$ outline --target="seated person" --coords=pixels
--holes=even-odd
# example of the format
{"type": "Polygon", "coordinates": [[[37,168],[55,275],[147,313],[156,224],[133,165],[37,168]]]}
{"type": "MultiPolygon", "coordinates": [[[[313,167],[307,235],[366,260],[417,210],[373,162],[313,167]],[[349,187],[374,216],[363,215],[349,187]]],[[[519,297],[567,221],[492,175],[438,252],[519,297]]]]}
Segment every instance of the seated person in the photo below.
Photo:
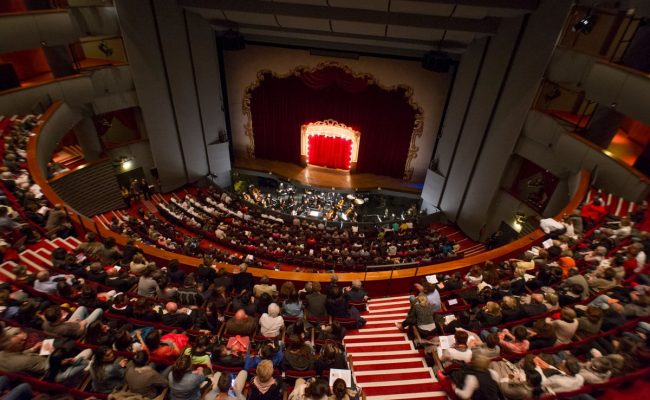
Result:
{"type": "Polygon", "coordinates": [[[349,301],[358,302],[363,302],[368,300],[367,292],[363,289],[361,280],[355,280],[351,282],[351,286],[345,289],[345,295],[349,301]]]}
{"type": "Polygon", "coordinates": [[[248,396],[248,400],[274,400],[282,398],[283,388],[283,384],[281,380],[273,377],[273,373],[274,371],[272,362],[269,360],[262,360],[256,368],[256,375],[250,386],[250,391],[248,396]]]}
{"type": "Polygon", "coordinates": [[[212,370],[211,355],[209,349],[211,344],[209,336],[201,335],[196,338],[191,346],[186,348],[183,355],[187,355],[191,357],[192,365],[200,365],[208,369],[212,370]]]}
{"type": "Polygon", "coordinates": [[[231,373],[221,372],[219,371],[215,372],[211,379],[212,384],[211,389],[203,398],[206,400],[245,400],[246,398],[242,393],[244,389],[248,375],[247,370],[241,370],[236,376],[233,383],[231,379],[231,373]]]}
{"type": "Polygon", "coordinates": [[[282,363],[282,370],[293,370],[302,371],[313,370],[314,366],[314,356],[311,347],[304,343],[302,339],[296,335],[290,335],[287,340],[287,346],[282,363]]]}
{"type": "Polygon", "coordinates": [[[338,321],[334,320],[331,324],[324,324],[319,326],[318,334],[317,338],[321,340],[333,340],[339,342],[343,340],[346,334],[346,330],[338,321]]]}
{"type": "Polygon", "coordinates": [[[502,318],[501,307],[498,303],[492,301],[488,301],[484,307],[478,311],[476,315],[476,319],[480,322],[482,326],[493,326],[497,325],[501,322],[502,318]]]}
{"type": "Polygon", "coordinates": [[[120,269],[119,271],[115,268],[109,268],[106,272],[106,279],[104,284],[120,292],[125,292],[129,290],[138,282],[138,278],[134,277],[128,276],[125,269],[120,269]]]}
{"type": "Polygon", "coordinates": [[[284,320],[280,315],[280,310],[279,306],[275,303],[271,303],[268,307],[268,312],[263,314],[262,315],[259,320],[261,334],[266,337],[273,338],[278,337],[281,333],[282,329],[284,326],[284,320]]]}
{"type": "Polygon", "coordinates": [[[275,297],[278,294],[276,285],[270,283],[268,276],[265,275],[260,278],[260,284],[254,285],[253,290],[253,295],[258,298],[264,293],[268,293],[271,297],[275,297]]]}
{"type": "Polygon", "coordinates": [[[499,345],[500,341],[498,334],[493,332],[487,335],[484,341],[480,341],[480,338],[477,340],[468,341],[468,344],[471,349],[473,353],[478,353],[482,355],[490,358],[494,358],[499,357],[501,353],[501,349],[499,345]]]}
{"type": "Polygon", "coordinates": [[[543,319],[538,319],[534,324],[533,328],[529,330],[530,342],[530,349],[539,349],[546,348],[554,346],[557,340],[557,336],[555,332],[555,325],[548,323],[543,319]]]}
{"type": "Polygon", "coordinates": [[[246,355],[245,360],[244,369],[249,370],[252,368],[256,368],[259,363],[263,360],[271,360],[273,364],[274,368],[279,369],[281,365],[284,354],[284,350],[281,342],[276,343],[276,341],[270,341],[262,345],[257,355],[254,356],[246,355]]]}
{"type": "Polygon", "coordinates": [[[539,293],[535,293],[530,296],[530,303],[526,304],[522,304],[520,307],[522,316],[529,317],[545,313],[548,311],[547,307],[543,304],[544,300],[544,295],[539,293]]]}
{"type": "Polygon", "coordinates": [[[550,318],[546,318],[546,322],[554,326],[554,330],[557,338],[555,345],[558,345],[570,343],[578,328],[578,322],[575,311],[567,307],[563,307],[560,312],[560,319],[551,320],[550,318]]]}
{"type": "Polygon", "coordinates": [[[522,326],[518,326],[513,329],[512,334],[508,329],[504,329],[499,333],[500,345],[503,350],[508,353],[524,354],[529,350],[530,342],[527,340],[528,336],[528,332],[526,328],[522,326]]]}
{"type": "Polygon", "coordinates": [[[84,335],[87,326],[101,317],[103,313],[101,309],[96,309],[89,315],[86,308],[82,306],[78,307],[66,320],[67,313],[64,314],[59,306],[49,306],[44,313],[45,321],[43,324],[43,331],[57,335],[77,339],[84,335]]]}
{"type": "MultiPolygon", "coordinates": [[[[166,325],[175,327],[179,327],[185,329],[191,328],[194,322],[191,316],[186,312],[190,309],[183,309],[179,310],[178,305],[173,302],[168,302],[165,306],[165,310],[161,318],[161,322],[166,325]]],[[[191,313],[195,311],[190,310],[191,313]]]]}
{"type": "Polygon", "coordinates": [[[116,358],[113,349],[103,346],[96,348],[93,352],[93,359],[90,370],[91,383],[92,391],[103,393],[109,393],[124,386],[124,379],[128,360],[123,358],[116,358]]]}
{"type": "Polygon", "coordinates": [[[226,322],[226,332],[231,335],[249,336],[253,336],[255,334],[257,327],[257,319],[248,315],[242,308],[235,313],[235,315],[226,322]]]}
{"type": "Polygon", "coordinates": [[[137,351],[134,355],[131,361],[128,362],[125,374],[125,380],[130,392],[136,393],[148,398],[153,398],[159,395],[161,390],[168,386],[168,380],[149,365],[149,354],[145,351],[137,351]]]}
{"type": "Polygon", "coordinates": [[[467,364],[471,361],[473,352],[468,346],[467,344],[469,336],[467,331],[457,329],[454,335],[455,343],[451,348],[442,350],[442,354],[440,360],[445,367],[455,362],[467,364]]]}
{"type": "Polygon", "coordinates": [[[319,358],[315,361],[314,365],[317,375],[322,375],[323,371],[331,369],[349,369],[345,355],[336,344],[329,342],[322,346],[319,358]]]}
{"type": "Polygon", "coordinates": [[[286,299],[283,303],[282,307],[283,313],[287,316],[300,318],[304,315],[302,302],[300,300],[298,293],[295,288],[290,291],[286,299]]]}

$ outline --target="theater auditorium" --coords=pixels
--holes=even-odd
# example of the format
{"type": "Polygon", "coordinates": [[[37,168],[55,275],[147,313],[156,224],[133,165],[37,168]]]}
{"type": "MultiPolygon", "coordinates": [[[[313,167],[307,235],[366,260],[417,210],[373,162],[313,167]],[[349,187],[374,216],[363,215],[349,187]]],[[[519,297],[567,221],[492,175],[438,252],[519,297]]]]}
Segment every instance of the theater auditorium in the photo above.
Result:
{"type": "Polygon", "coordinates": [[[505,399],[650,399],[650,209],[650,1],[639,0],[0,0],[0,399],[316,400],[505,399]]]}

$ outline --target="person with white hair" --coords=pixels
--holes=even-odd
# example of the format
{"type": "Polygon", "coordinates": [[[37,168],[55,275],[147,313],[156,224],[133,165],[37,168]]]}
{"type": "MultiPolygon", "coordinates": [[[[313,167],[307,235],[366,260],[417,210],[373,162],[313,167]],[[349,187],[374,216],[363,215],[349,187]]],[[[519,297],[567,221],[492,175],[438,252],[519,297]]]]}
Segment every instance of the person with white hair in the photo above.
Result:
{"type": "Polygon", "coordinates": [[[51,295],[56,293],[57,289],[57,285],[58,281],[65,280],[68,285],[72,284],[73,275],[65,275],[61,274],[53,276],[52,277],[48,271],[39,271],[37,275],[37,279],[34,283],[34,289],[39,292],[45,293],[51,295]]]}
{"type": "Polygon", "coordinates": [[[266,337],[273,338],[280,336],[281,330],[284,326],[284,321],[280,313],[280,307],[275,303],[271,303],[268,307],[268,312],[261,315],[259,321],[261,329],[261,334],[266,337]]]}
{"type": "Polygon", "coordinates": [[[368,297],[367,292],[363,289],[361,280],[353,280],[350,287],[345,287],[345,295],[349,301],[360,302],[367,301],[368,297]]]}

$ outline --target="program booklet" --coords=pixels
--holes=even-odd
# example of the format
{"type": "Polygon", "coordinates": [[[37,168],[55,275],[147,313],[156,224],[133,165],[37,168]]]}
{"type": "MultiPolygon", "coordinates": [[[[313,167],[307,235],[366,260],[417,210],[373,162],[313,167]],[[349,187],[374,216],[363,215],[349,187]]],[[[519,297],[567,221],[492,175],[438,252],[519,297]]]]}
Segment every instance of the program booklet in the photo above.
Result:
{"type": "Polygon", "coordinates": [[[344,380],[348,388],[352,388],[352,381],[351,372],[350,370],[340,369],[330,369],[330,374],[329,385],[332,386],[335,380],[340,378],[344,380]]]}

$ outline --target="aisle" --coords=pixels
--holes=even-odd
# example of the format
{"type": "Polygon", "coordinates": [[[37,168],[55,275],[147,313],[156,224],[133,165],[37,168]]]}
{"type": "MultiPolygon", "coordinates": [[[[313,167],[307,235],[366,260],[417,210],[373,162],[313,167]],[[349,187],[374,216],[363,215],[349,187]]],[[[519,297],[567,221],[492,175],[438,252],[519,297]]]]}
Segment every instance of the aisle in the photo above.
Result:
{"type": "Polygon", "coordinates": [[[362,329],[349,333],[344,340],[347,351],[352,357],[355,378],[366,394],[368,400],[427,399],[443,399],[447,398],[431,369],[425,364],[422,351],[416,350],[406,334],[396,328],[395,322],[404,320],[409,308],[408,296],[399,296],[390,298],[372,299],[368,304],[368,310],[362,314],[368,323],[362,329]]]}

